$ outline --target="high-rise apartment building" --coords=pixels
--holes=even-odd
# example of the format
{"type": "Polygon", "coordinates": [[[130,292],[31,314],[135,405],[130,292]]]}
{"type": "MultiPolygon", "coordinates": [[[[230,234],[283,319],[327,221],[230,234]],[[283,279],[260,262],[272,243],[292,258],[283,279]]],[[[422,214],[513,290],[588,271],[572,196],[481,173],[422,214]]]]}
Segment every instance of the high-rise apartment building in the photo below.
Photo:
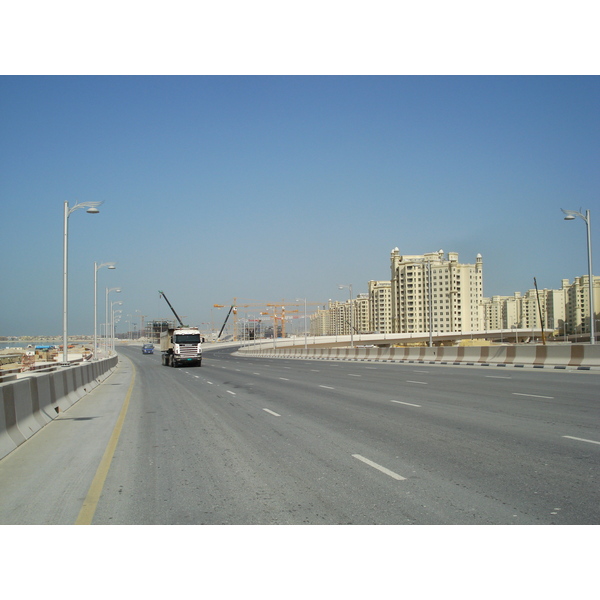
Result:
{"type": "Polygon", "coordinates": [[[354,328],[354,333],[366,333],[370,332],[370,316],[369,297],[368,293],[359,293],[352,303],[354,312],[353,318],[354,328]]]}
{"type": "MultiPolygon", "coordinates": [[[[590,314],[588,276],[577,277],[571,285],[568,279],[563,279],[561,289],[528,290],[524,295],[517,291],[511,296],[495,296],[483,299],[483,258],[478,254],[474,264],[462,264],[458,262],[458,253],[450,252],[446,255],[441,251],[420,255],[402,255],[397,247],[390,253],[391,281],[368,281],[368,292],[345,302],[330,301],[327,309],[319,310],[311,316],[311,335],[349,335],[351,316],[354,324],[354,333],[466,333],[477,331],[526,329],[537,330],[542,326],[552,328],[560,334],[589,333],[590,314]]],[[[594,318],[600,317],[600,276],[594,276],[594,318]]]]}
{"type": "Polygon", "coordinates": [[[391,268],[392,331],[397,333],[448,332],[462,332],[479,331],[483,329],[484,316],[482,303],[483,295],[483,283],[482,276],[483,264],[481,254],[477,255],[475,264],[462,264],[458,262],[458,253],[451,252],[446,255],[441,251],[420,255],[401,255],[397,247],[390,254],[391,268]]]}
{"type": "MultiPolygon", "coordinates": [[[[569,285],[566,290],[566,307],[567,333],[590,333],[590,309],[589,276],[585,275],[580,277],[575,278],[573,284],[569,285]]],[[[593,276],[594,309],[592,318],[597,319],[600,313],[600,276],[593,276]]],[[[595,322],[595,330],[597,333],[599,323],[595,322]]]]}
{"type": "Polygon", "coordinates": [[[392,306],[391,281],[375,281],[373,280],[368,282],[369,316],[369,320],[368,331],[372,333],[391,333],[392,315],[392,306]]]}
{"type": "Polygon", "coordinates": [[[484,319],[484,330],[499,330],[505,328],[505,310],[506,302],[511,297],[497,295],[489,299],[483,299],[484,319]]]}
{"type": "Polygon", "coordinates": [[[309,327],[310,335],[317,336],[329,335],[331,318],[331,314],[330,309],[319,309],[310,316],[310,323],[309,327]]]}
{"type": "Polygon", "coordinates": [[[370,332],[369,325],[369,296],[365,293],[359,293],[356,298],[350,299],[344,302],[330,300],[327,309],[320,309],[310,317],[311,321],[310,328],[311,335],[350,335],[351,331],[354,333],[366,333],[370,332]]]}
{"type": "MultiPolygon", "coordinates": [[[[588,276],[575,278],[572,285],[567,278],[562,280],[561,289],[544,289],[540,290],[530,289],[524,294],[517,292],[512,296],[494,296],[490,299],[483,298],[486,329],[539,329],[541,325],[540,312],[544,327],[554,329],[559,334],[589,333],[589,322],[590,318],[588,276]]],[[[594,276],[594,292],[595,316],[600,312],[600,276],[594,276]]]]}
{"type": "Polygon", "coordinates": [[[568,288],[569,280],[562,280],[562,287],[558,290],[546,290],[546,306],[545,327],[557,330],[560,334],[565,332],[564,324],[566,321],[566,294],[565,289],[568,288]]]}

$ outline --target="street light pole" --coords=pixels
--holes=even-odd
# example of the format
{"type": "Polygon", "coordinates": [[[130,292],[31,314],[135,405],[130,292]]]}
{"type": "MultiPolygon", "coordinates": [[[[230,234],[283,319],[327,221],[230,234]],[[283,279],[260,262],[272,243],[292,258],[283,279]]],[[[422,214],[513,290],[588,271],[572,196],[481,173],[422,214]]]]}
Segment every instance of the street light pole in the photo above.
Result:
{"type": "Polygon", "coordinates": [[[98,348],[97,343],[97,271],[102,267],[106,266],[110,269],[116,269],[114,262],[103,263],[99,265],[94,261],[94,347],[94,354],[93,356],[94,360],[97,359],[98,348]]]}
{"type": "Polygon", "coordinates": [[[105,351],[109,357],[109,340],[108,336],[109,326],[109,293],[113,291],[120,293],[121,289],[116,287],[109,289],[107,286],[106,290],[105,301],[105,351]]]}
{"type": "MultiPolygon", "coordinates": [[[[307,298],[305,298],[304,301],[304,349],[307,350],[307,298]]],[[[297,303],[303,299],[295,299],[297,303]]]]}
{"type": "Polygon", "coordinates": [[[344,285],[345,284],[340,284],[338,289],[349,288],[350,302],[349,306],[350,310],[350,339],[351,347],[354,347],[353,337],[354,321],[353,317],[354,309],[353,311],[352,292],[352,284],[344,285]]]}
{"type": "Polygon", "coordinates": [[[432,294],[432,277],[431,262],[430,258],[427,262],[428,266],[428,288],[429,320],[429,347],[432,348],[433,346],[433,317],[432,294]]]}
{"type": "Polygon", "coordinates": [[[114,354],[115,348],[115,313],[123,311],[119,309],[113,309],[114,304],[121,305],[124,303],[121,301],[112,301],[111,304],[111,350],[114,354]]]}
{"type": "Polygon", "coordinates": [[[306,351],[307,349],[307,300],[305,297],[304,302],[304,336],[305,340],[304,347],[306,351]]]}
{"type": "Polygon", "coordinates": [[[96,207],[102,204],[102,202],[85,202],[76,204],[70,208],[67,201],[64,202],[63,225],[63,365],[68,365],[68,272],[68,218],[74,211],[83,208],[87,208],[87,213],[94,214],[100,213],[96,207]]]}
{"type": "Polygon", "coordinates": [[[590,344],[595,344],[594,301],[594,287],[593,282],[592,259],[591,232],[591,226],[590,211],[586,209],[586,216],[576,211],[567,210],[561,209],[565,215],[564,220],[573,220],[577,217],[580,217],[586,224],[587,240],[589,287],[590,319],[590,344]]]}

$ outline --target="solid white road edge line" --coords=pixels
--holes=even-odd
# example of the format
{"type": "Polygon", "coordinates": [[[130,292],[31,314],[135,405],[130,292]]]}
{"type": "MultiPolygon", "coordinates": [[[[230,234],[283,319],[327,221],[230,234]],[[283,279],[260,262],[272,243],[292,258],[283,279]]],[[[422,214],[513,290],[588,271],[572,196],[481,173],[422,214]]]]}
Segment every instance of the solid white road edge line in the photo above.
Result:
{"type": "Polygon", "coordinates": [[[545,396],[541,395],[537,395],[520,393],[512,393],[512,395],[524,396],[529,397],[539,398],[546,399],[554,399],[554,397],[545,396]]]}

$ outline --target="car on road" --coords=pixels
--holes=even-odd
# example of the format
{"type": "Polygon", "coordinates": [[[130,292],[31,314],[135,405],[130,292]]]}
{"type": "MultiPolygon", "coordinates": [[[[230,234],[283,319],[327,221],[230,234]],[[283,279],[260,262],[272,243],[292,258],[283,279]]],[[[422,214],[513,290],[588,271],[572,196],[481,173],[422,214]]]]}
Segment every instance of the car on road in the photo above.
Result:
{"type": "Polygon", "coordinates": [[[142,347],[142,353],[145,354],[153,354],[154,348],[153,344],[144,344],[142,347]]]}

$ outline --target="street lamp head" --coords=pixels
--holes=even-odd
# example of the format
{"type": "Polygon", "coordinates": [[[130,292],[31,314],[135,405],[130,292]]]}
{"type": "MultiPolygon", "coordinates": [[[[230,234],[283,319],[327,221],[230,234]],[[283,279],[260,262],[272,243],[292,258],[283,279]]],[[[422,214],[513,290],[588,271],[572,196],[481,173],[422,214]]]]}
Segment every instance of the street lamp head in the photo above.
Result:
{"type": "Polygon", "coordinates": [[[97,208],[93,207],[91,207],[85,212],[92,214],[98,214],[100,212],[97,208]]]}
{"type": "Polygon", "coordinates": [[[576,211],[562,209],[561,207],[561,211],[565,214],[564,220],[575,220],[576,217],[579,216],[585,220],[585,219],[582,214],[576,211]]]}

